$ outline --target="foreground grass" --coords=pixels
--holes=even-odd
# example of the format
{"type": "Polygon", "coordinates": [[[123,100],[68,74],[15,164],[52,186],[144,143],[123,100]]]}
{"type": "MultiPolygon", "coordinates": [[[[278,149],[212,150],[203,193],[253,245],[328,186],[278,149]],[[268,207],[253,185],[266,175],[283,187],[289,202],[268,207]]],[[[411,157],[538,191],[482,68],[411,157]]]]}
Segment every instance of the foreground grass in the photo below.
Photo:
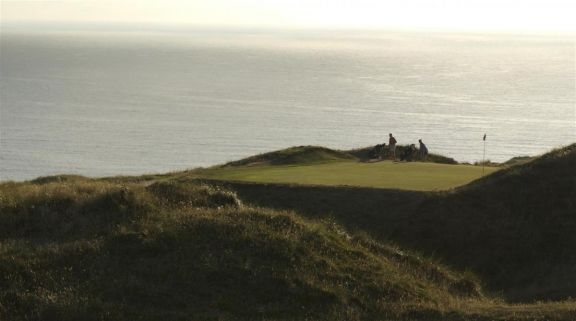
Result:
{"type": "Polygon", "coordinates": [[[435,262],[387,243],[376,241],[362,233],[351,233],[331,220],[309,220],[291,212],[244,206],[234,193],[221,188],[184,181],[166,181],[149,185],[91,180],[76,176],[40,179],[33,183],[0,183],[0,320],[330,320],[569,320],[576,308],[573,302],[530,305],[508,305],[499,300],[485,298],[474,276],[453,271],[435,262]]]}
{"type": "MultiPolygon", "coordinates": [[[[266,165],[243,167],[221,167],[198,171],[199,178],[242,181],[266,183],[283,183],[325,185],[344,185],[383,188],[424,191],[444,190],[463,185],[482,176],[482,167],[467,165],[451,165],[434,163],[412,162],[397,162],[385,161],[370,163],[366,163],[354,161],[339,161],[318,164],[296,165],[280,165],[272,166],[266,165]]],[[[485,174],[493,173],[498,168],[485,168],[485,174]]]]}
{"type": "Polygon", "coordinates": [[[428,260],[403,252],[394,246],[378,243],[363,235],[352,235],[331,221],[310,221],[291,213],[243,206],[233,193],[214,187],[184,182],[166,182],[149,185],[135,184],[124,185],[73,177],[55,182],[45,178],[34,183],[0,184],[0,315],[9,320],[148,320],[267,319],[290,320],[313,319],[339,320],[370,319],[420,319],[425,316],[436,319],[466,301],[484,301],[479,286],[473,278],[453,272],[428,260]]]}

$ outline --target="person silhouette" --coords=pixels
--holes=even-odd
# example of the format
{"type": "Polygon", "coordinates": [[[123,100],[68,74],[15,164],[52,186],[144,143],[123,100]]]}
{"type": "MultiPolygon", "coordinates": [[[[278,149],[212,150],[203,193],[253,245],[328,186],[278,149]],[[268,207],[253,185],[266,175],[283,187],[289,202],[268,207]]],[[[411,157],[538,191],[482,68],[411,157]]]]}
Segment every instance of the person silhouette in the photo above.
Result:
{"type": "Polygon", "coordinates": [[[389,133],[389,150],[390,158],[395,161],[396,159],[396,144],[397,142],[392,133],[389,133]]]}
{"type": "Polygon", "coordinates": [[[422,139],[419,139],[419,156],[420,160],[425,160],[427,155],[428,155],[428,150],[426,146],[422,141],[422,139]]]}

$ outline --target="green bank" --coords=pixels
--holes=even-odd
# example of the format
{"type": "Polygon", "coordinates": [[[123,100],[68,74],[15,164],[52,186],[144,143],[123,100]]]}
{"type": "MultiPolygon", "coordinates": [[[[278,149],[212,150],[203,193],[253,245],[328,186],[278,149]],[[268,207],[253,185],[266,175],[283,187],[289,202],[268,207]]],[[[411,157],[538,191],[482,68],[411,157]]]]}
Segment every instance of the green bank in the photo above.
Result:
{"type": "Polygon", "coordinates": [[[362,162],[351,160],[334,160],[329,162],[300,165],[267,165],[223,167],[201,171],[198,176],[205,178],[224,180],[242,181],[268,183],[280,183],[335,186],[343,185],[410,190],[427,191],[448,189],[463,185],[497,170],[495,167],[488,167],[483,170],[481,166],[463,165],[453,165],[425,162],[394,162],[390,161],[362,162]]]}

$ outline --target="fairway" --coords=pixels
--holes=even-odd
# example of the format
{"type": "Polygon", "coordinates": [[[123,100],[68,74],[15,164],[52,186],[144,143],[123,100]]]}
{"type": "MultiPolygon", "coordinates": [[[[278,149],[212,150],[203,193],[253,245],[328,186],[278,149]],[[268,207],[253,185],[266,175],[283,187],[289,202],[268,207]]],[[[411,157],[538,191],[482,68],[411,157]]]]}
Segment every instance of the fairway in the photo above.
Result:
{"type": "MultiPolygon", "coordinates": [[[[385,161],[370,163],[366,163],[351,161],[341,161],[318,164],[298,165],[280,165],[272,166],[268,165],[245,167],[231,167],[210,169],[200,172],[200,176],[204,178],[227,180],[272,183],[287,183],[325,185],[343,185],[398,189],[423,191],[444,190],[463,185],[482,176],[482,167],[469,165],[450,165],[434,163],[408,162],[397,162],[385,161]]],[[[497,170],[497,168],[485,168],[485,174],[489,174],[497,170]]]]}

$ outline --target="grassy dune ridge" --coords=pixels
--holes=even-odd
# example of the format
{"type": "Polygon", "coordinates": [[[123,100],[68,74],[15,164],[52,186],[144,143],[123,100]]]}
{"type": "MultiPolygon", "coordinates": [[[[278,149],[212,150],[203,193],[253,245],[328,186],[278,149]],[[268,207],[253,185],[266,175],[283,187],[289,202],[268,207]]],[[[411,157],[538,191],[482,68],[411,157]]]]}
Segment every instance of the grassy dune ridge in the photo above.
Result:
{"type": "MultiPolygon", "coordinates": [[[[199,170],[152,176],[91,179],[79,176],[54,176],[21,183],[0,183],[0,320],[438,320],[575,320],[576,301],[521,304],[507,304],[495,290],[512,299],[566,298],[572,294],[575,241],[573,237],[574,226],[575,144],[529,162],[503,170],[455,190],[444,192],[424,192],[351,187],[316,186],[199,180],[199,170]]],[[[323,150],[308,166],[324,162],[359,164],[323,150]]],[[[262,159],[236,166],[251,167],[287,165],[262,165],[262,159]]],[[[287,162],[306,160],[290,155],[287,162]]]]}
{"type": "Polygon", "coordinates": [[[357,160],[357,158],[351,154],[346,152],[334,150],[318,146],[298,146],[276,151],[260,154],[239,160],[230,162],[221,167],[249,166],[258,165],[278,165],[301,164],[308,164],[322,162],[349,160],[357,160]]]}
{"type": "Polygon", "coordinates": [[[470,301],[480,305],[486,302],[475,279],[455,272],[415,254],[404,252],[393,245],[377,242],[363,234],[351,234],[333,221],[311,221],[293,213],[245,206],[232,192],[203,184],[163,182],[145,186],[141,184],[120,184],[77,177],[61,177],[57,179],[42,179],[35,183],[9,183],[0,185],[1,232],[0,271],[0,310],[5,320],[145,320],[193,318],[198,319],[253,319],[266,318],[295,320],[304,318],[342,320],[374,318],[411,319],[420,315],[437,319],[449,312],[459,315],[459,307],[470,301]]]}

